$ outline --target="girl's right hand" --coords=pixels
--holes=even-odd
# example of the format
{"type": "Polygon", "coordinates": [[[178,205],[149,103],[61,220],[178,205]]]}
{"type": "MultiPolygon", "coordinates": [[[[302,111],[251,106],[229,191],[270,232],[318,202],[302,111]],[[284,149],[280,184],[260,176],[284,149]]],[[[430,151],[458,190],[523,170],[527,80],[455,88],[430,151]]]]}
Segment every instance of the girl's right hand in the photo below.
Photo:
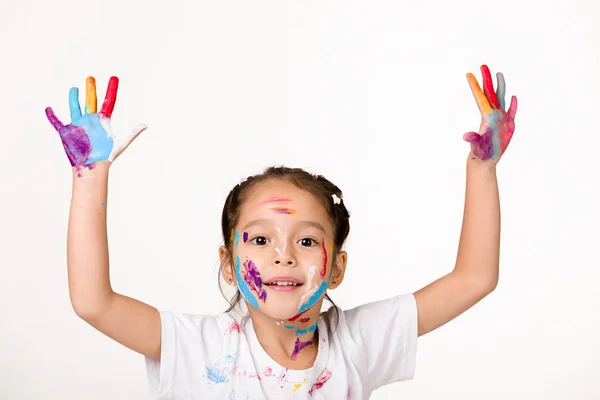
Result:
{"type": "Polygon", "coordinates": [[[104,161],[113,162],[146,127],[145,125],[139,125],[128,134],[118,138],[112,132],[110,125],[110,120],[115,104],[119,81],[117,77],[111,77],[108,86],[106,95],[101,110],[97,114],[97,104],[95,79],[89,76],[86,80],[86,100],[85,113],[82,114],[79,102],[79,92],[77,87],[70,88],[69,100],[71,119],[71,124],[65,125],[54,115],[53,110],[49,107],[45,110],[49,121],[59,133],[66,153],[72,166],[79,170],[84,167],[94,168],[96,162],[104,161]]]}

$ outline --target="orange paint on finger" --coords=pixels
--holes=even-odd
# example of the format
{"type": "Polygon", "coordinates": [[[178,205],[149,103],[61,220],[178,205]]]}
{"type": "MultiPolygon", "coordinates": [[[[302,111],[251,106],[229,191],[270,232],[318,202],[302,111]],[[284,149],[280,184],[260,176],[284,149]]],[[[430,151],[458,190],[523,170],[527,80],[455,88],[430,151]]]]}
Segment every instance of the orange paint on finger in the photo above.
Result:
{"type": "Polygon", "coordinates": [[[488,100],[482,90],[476,78],[472,73],[467,73],[467,78],[472,91],[478,106],[482,114],[488,114],[494,111],[493,110],[488,100]]]}
{"type": "Polygon", "coordinates": [[[96,85],[95,78],[89,76],[86,80],[86,100],[85,113],[92,114],[97,112],[97,106],[96,85]]]}

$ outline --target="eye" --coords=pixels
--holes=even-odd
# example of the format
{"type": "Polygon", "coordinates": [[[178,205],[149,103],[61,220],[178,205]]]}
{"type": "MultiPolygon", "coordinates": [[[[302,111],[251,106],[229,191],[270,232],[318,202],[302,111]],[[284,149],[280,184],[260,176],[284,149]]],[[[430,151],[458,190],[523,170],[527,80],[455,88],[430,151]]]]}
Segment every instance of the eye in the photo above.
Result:
{"type": "Polygon", "coordinates": [[[263,246],[269,243],[269,241],[266,237],[262,236],[258,236],[254,238],[250,241],[250,242],[258,246],[263,246]]]}
{"type": "Polygon", "coordinates": [[[308,238],[302,238],[298,243],[302,246],[306,247],[310,247],[314,246],[318,244],[314,239],[308,238]]]}

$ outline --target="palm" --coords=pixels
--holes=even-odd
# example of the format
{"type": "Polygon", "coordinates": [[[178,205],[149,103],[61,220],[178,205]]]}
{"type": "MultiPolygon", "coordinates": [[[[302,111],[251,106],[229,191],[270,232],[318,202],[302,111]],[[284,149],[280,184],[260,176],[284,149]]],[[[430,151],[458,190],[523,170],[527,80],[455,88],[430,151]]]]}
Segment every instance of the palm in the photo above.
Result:
{"type": "Polygon", "coordinates": [[[483,92],[481,89],[475,77],[471,74],[467,74],[467,78],[480,111],[482,119],[479,132],[469,132],[464,135],[464,140],[470,143],[473,156],[482,160],[491,160],[497,163],[508,146],[512,138],[515,128],[514,120],[517,112],[517,98],[512,95],[510,107],[507,112],[505,109],[505,83],[503,75],[497,72],[497,90],[494,91],[491,75],[487,66],[483,65],[481,69],[483,76],[483,92]]]}
{"type": "Polygon", "coordinates": [[[145,129],[143,125],[136,128],[122,141],[117,140],[110,127],[110,120],[114,107],[118,86],[118,78],[112,77],[109,82],[105,99],[100,112],[96,113],[96,93],[94,78],[88,77],[87,81],[85,114],[81,112],[78,97],[79,93],[77,88],[72,88],[69,94],[69,98],[71,118],[71,124],[63,125],[54,114],[50,106],[46,110],[46,114],[50,122],[59,133],[66,153],[72,165],[78,169],[82,167],[93,168],[96,162],[105,161],[112,162],[129,144],[135,137],[145,129]]]}

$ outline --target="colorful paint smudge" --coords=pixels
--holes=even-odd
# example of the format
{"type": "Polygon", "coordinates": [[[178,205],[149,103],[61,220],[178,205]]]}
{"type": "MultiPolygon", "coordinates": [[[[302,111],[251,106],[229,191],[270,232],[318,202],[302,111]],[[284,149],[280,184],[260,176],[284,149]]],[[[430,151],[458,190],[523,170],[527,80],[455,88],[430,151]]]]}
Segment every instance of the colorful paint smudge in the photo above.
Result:
{"type": "Polygon", "coordinates": [[[317,329],[318,323],[314,323],[314,324],[305,329],[296,328],[296,332],[295,333],[296,335],[300,335],[314,332],[317,329]]]}
{"type": "Polygon", "coordinates": [[[332,374],[331,370],[325,369],[320,373],[315,383],[312,386],[308,393],[311,396],[317,390],[323,387],[326,382],[331,378],[332,374]]]}
{"type": "Polygon", "coordinates": [[[85,113],[82,115],[79,99],[79,89],[71,88],[69,95],[69,102],[71,123],[65,126],[55,115],[51,107],[46,107],[45,112],[48,120],[59,134],[65,151],[72,166],[79,170],[84,167],[92,169],[98,161],[113,161],[127,145],[147,127],[141,125],[132,130],[118,146],[110,127],[110,121],[116,100],[119,81],[117,77],[110,77],[105,98],[101,110],[97,113],[96,85],[94,77],[88,77],[86,81],[86,100],[85,113]]]}
{"type": "Polygon", "coordinates": [[[251,292],[249,287],[245,280],[242,278],[241,271],[241,263],[240,259],[238,255],[236,255],[235,262],[235,271],[239,289],[243,296],[250,305],[258,309],[259,305],[258,301],[251,292]]]}
{"type": "Polygon", "coordinates": [[[256,293],[259,300],[266,301],[267,294],[264,288],[262,288],[262,280],[260,277],[260,273],[255,264],[251,260],[247,259],[244,263],[245,271],[243,277],[249,288],[256,293]]]}
{"type": "Polygon", "coordinates": [[[479,132],[468,132],[462,138],[471,144],[473,156],[482,160],[499,160],[511,141],[515,128],[514,120],[516,116],[518,103],[516,96],[512,96],[509,110],[505,111],[505,94],[506,86],[504,77],[502,73],[497,73],[497,89],[495,93],[489,68],[485,64],[481,68],[483,79],[483,92],[473,74],[468,73],[467,78],[472,92],[482,116],[482,123],[479,132]]]}
{"type": "Polygon", "coordinates": [[[323,266],[320,275],[322,276],[320,277],[325,277],[327,269],[328,258],[327,251],[325,245],[325,241],[323,238],[322,242],[322,246],[323,262],[323,266]]]}
{"type": "Polygon", "coordinates": [[[238,323],[239,322],[233,321],[226,332],[227,334],[237,332],[235,333],[240,333],[242,332],[241,327],[238,323]]]}
{"type": "Polygon", "coordinates": [[[291,357],[292,360],[296,360],[299,353],[302,350],[306,347],[312,345],[314,342],[314,338],[308,341],[304,342],[300,341],[300,339],[296,338],[295,344],[291,357]]]}
{"type": "Polygon", "coordinates": [[[296,211],[293,209],[292,209],[285,207],[275,207],[271,208],[271,210],[276,213],[279,214],[296,215],[296,211]]]}
{"type": "Polygon", "coordinates": [[[272,197],[260,203],[260,205],[272,203],[285,203],[290,202],[293,200],[291,198],[285,197],[272,197]]]}
{"type": "Polygon", "coordinates": [[[209,382],[216,384],[225,383],[229,382],[228,369],[227,367],[222,368],[217,364],[212,367],[206,367],[206,376],[209,382]]]}

